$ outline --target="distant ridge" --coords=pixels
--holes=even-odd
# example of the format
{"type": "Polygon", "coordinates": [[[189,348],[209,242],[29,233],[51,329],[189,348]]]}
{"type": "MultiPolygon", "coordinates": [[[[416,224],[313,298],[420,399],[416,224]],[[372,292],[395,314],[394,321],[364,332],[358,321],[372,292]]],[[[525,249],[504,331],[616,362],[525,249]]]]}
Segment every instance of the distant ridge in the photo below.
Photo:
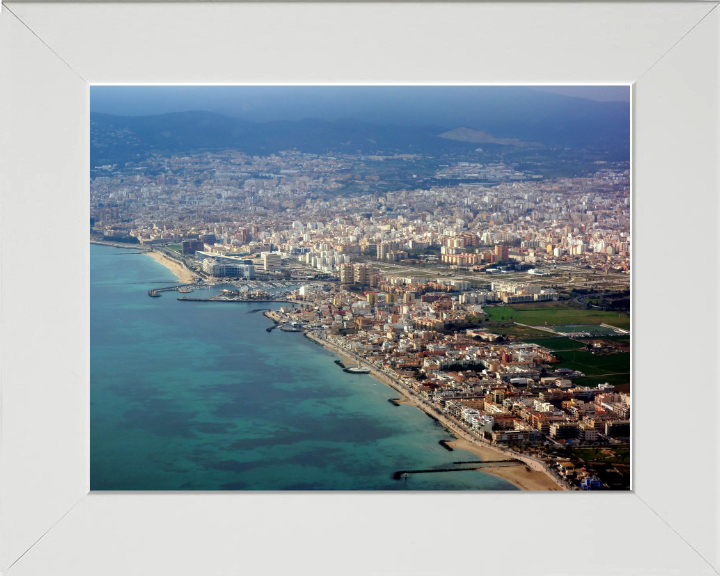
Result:
{"type": "Polygon", "coordinates": [[[350,119],[331,121],[310,118],[294,121],[252,122],[238,118],[205,111],[190,111],[148,116],[126,117],[95,113],[91,113],[91,161],[93,166],[135,161],[154,153],[185,153],[204,150],[236,149],[252,155],[266,155],[292,149],[309,153],[334,152],[356,154],[394,153],[437,154],[470,151],[473,143],[437,137],[448,128],[441,126],[406,126],[374,124],[350,119]]]}
{"type": "Polygon", "coordinates": [[[458,141],[478,143],[488,143],[519,147],[534,147],[545,148],[544,144],[532,142],[523,142],[516,138],[497,138],[485,132],[464,127],[460,127],[439,135],[439,137],[458,141]]]}
{"type": "Polygon", "coordinates": [[[527,108],[511,107],[513,112],[492,109],[485,111],[486,118],[468,118],[449,124],[431,123],[432,115],[428,115],[427,121],[412,125],[367,122],[349,118],[330,120],[309,117],[297,120],[252,121],[239,117],[204,111],[175,112],[148,116],[117,116],[91,112],[91,166],[101,166],[140,161],[154,154],[185,154],[190,152],[235,149],[247,154],[263,156],[289,150],[314,154],[335,153],[362,154],[425,154],[433,156],[474,153],[479,143],[484,149],[499,148],[541,149],[556,148],[587,150],[617,158],[627,158],[629,154],[629,122],[624,108],[618,109],[617,103],[598,103],[567,97],[566,110],[556,110],[550,115],[538,112],[537,116],[529,116],[527,108]]]}

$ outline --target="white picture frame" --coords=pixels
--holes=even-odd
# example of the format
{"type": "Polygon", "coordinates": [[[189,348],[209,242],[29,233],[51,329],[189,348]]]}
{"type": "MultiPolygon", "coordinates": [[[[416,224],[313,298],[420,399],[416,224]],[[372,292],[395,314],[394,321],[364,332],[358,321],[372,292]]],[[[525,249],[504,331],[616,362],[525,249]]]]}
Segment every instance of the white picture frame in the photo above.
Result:
{"type": "Polygon", "coordinates": [[[718,209],[720,141],[720,12],[718,2],[542,3],[37,3],[5,2],[0,13],[0,572],[13,576],[47,575],[266,574],[432,576],[470,572],[515,575],[710,575],[719,573],[718,377],[714,369],[718,343],[718,209]],[[629,493],[89,493],[89,85],[105,83],[408,84],[633,84],[633,490],[629,493]]]}

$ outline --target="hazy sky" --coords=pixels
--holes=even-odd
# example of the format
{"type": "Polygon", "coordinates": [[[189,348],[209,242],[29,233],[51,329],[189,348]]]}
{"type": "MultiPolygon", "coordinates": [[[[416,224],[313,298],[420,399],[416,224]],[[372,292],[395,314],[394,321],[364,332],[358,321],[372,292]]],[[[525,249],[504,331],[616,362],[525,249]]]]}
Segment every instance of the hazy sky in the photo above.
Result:
{"type": "Polygon", "coordinates": [[[303,117],[315,117],[328,119],[349,118],[376,121],[379,115],[371,113],[383,107],[401,109],[406,102],[410,106],[423,101],[430,112],[444,106],[471,106],[474,101],[479,106],[499,106],[508,99],[518,102],[522,100],[531,106],[538,103],[553,107],[572,106],[581,99],[599,102],[630,102],[630,86],[409,86],[92,86],[91,91],[91,111],[96,112],[131,116],[202,110],[243,117],[259,121],[297,119],[303,117]]]}
{"type": "Polygon", "coordinates": [[[628,86],[539,86],[532,89],[536,90],[548,92],[569,96],[584,98],[597,101],[605,102],[610,101],[629,102],[630,98],[630,91],[628,86]]]}

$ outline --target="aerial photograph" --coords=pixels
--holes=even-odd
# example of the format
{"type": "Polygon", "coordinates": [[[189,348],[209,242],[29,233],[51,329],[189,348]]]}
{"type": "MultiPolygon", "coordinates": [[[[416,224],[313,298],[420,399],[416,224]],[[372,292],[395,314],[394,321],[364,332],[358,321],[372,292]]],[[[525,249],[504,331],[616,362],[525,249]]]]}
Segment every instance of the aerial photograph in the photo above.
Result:
{"type": "Polygon", "coordinates": [[[90,88],[90,291],[91,329],[90,482],[92,491],[586,491],[631,489],[631,290],[631,90],[629,85],[536,86],[420,85],[269,85],[205,86],[97,85],[90,88]]]}

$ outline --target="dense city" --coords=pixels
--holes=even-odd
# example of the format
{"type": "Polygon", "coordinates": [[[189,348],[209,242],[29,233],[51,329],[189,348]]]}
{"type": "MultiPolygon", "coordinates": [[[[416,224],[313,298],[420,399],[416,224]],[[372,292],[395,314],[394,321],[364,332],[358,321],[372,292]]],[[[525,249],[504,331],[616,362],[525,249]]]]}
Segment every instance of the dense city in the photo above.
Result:
{"type": "Polygon", "coordinates": [[[630,163],[595,161],[581,175],[547,176],[541,166],[496,154],[486,155],[479,147],[475,156],[311,154],[292,151],[255,157],[235,150],[172,156],[154,155],[140,162],[94,167],[91,185],[91,236],[94,241],[142,249],[175,271],[181,283],[171,289],[186,293],[217,285],[224,289],[207,300],[179,294],[185,300],[283,302],[283,307],[265,313],[279,329],[299,332],[341,355],[344,370],[373,375],[399,392],[395,402],[414,404],[467,443],[496,449],[498,462],[516,462],[551,478],[557,489],[630,489],[630,163]]]}

